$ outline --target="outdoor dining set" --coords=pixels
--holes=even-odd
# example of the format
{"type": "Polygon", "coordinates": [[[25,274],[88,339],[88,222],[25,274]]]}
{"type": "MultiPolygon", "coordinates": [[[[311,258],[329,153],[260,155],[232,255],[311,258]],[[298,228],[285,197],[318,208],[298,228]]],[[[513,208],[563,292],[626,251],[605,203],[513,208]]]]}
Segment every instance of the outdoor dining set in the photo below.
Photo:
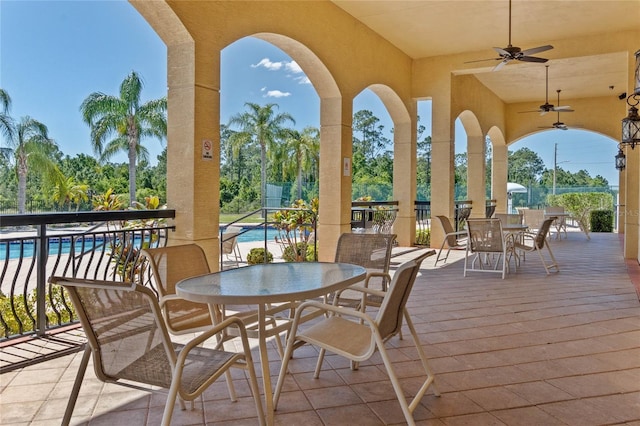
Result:
{"type": "MultiPolygon", "coordinates": [[[[407,424],[414,424],[413,413],[428,389],[439,396],[434,377],[405,305],[423,261],[437,252],[431,249],[419,249],[391,273],[390,266],[396,235],[389,233],[361,233],[356,231],[339,236],[334,262],[289,262],[267,263],[212,272],[203,249],[195,244],[148,248],[141,251],[142,262],[138,279],[133,282],[104,281],[54,276],[48,281],[64,287],[68,292],[86,336],[85,350],[62,423],[70,423],[86,369],[92,357],[97,378],[105,382],[142,384],[168,389],[162,424],[170,425],[176,402],[185,410],[185,401],[194,401],[213,383],[224,375],[231,401],[237,400],[231,367],[246,370],[245,379],[252,394],[259,424],[273,424],[278,403],[286,389],[289,364],[297,349],[310,344],[320,350],[313,378],[320,377],[325,353],[329,352],[348,359],[352,370],[357,370],[360,363],[379,353],[407,424]],[[410,335],[424,371],[424,380],[409,401],[384,346],[392,336],[402,337],[403,324],[410,335]],[[276,384],[272,383],[268,341],[274,341],[281,361],[276,384]],[[250,340],[255,338],[261,372],[256,373],[250,340]],[[181,345],[171,337],[197,333],[181,345]]],[[[496,272],[505,278],[513,259],[516,270],[529,252],[538,255],[547,273],[560,270],[548,241],[553,226],[557,238],[566,237],[566,213],[550,209],[546,211],[524,211],[520,214],[495,214],[489,219],[467,218],[464,230],[454,231],[448,217],[436,217],[446,233],[434,264],[447,262],[451,250],[465,250],[463,273],[465,277],[472,272],[496,272]]],[[[229,246],[226,250],[233,255],[237,248],[229,246]]]]}
{"type": "Polygon", "coordinates": [[[470,218],[465,220],[465,230],[455,231],[448,218],[444,216],[436,216],[446,234],[436,260],[436,265],[440,260],[440,256],[444,253],[442,260],[446,262],[451,250],[465,250],[464,267],[465,278],[469,271],[501,273],[503,280],[509,271],[511,259],[514,259],[516,269],[528,253],[537,253],[547,274],[552,271],[559,272],[559,267],[548,241],[551,231],[555,228],[555,238],[567,237],[566,219],[571,216],[561,207],[550,207],[544,210],[538,209],[523,209],[517,214],[494,213],[492,218],[470,218]]]}
{"type": "Polygon", "coordinates": [[[92,357],[97,378],[105,382],[146,385],[168,389],[162,424],[171,424],[176,399],[183,410],[187,400],[193,402],[213,383],[224,375],[231,400],[237,399],[231,368],[245,369],[248,377],[244,376],[252,395],[259,424],[274,424],[275,410],[285,390],[289,361],[300,346],[311,345],[320,350],[313,378],[318,378],[326,351],[350,359],[352,369],[357,370],[360,363],[379,352],[407,423],[414,424],[413,413],[428,389],[439,396],[434,377],[405,305],[424,259],[435,254],[435,250],[423,249],[402,264],[390,276],[389,265],[396,235],[376,233],[345,233],[339,238],[334,262],[290,262],[268,263],[211,272],[204,252],[196,243],[146,249],[141,252],[145,262],[138,282],[128,283],[51,276],[50,282],[63,286],[69,294],[87,338],[85,350],[62,423],[70,424],[76,402],[83,395],[80,391],[86,369],[92,357]],[[408,330],[424,370],[424,382],[409,401],[393,368],[393,363],[385,348],[386,341],[401,333],[403,326],[408,330]],[[268,340],[274,340],[282,362],[277,382],[272,385],[268,340]],[[261,375],[256,372],[249,339],[256,339],[261,375]],[[197,336],[181,344],[175,343],[172,337],[195,332],[197,336]],[[262,388],[257,384],[260,376],[262,380],[262,388]]]}

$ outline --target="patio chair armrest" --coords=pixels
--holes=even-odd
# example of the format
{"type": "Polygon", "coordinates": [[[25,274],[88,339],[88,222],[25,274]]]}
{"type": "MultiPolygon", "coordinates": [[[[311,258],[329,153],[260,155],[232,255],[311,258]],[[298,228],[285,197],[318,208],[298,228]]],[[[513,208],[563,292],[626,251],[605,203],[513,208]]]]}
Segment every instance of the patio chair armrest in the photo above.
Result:
{"type": "Polygon", "coordinates": [[[160,307],[163,308],[165,304],[169,301],[174,300],[185,300],[176,294],[170,294],[163,296],[159,297],[159,298],[158,302],[160,307]]]}
{"type": "Polygon", "coordinates": [[[361,292],[368,295],[372,295],[384,297],[387,293],[384,291],[356,285],[353,285],[344,290],[340,290],[337,294],[338,295],[344,291],[347,290],[351,290],[361,292]]]}
{"type": "Polygon", "coordinates": [[[246,327],[240,318],[236,317],[229,317],[202,333],[185,344],[183,350],[186,354],[195,347],[201,344],[212,337],[214,337],[225,329],[232,326],[238,329],[243,342],[247,339],[246,327]]]}
{"type": "Polygon", "coordinates": [[[367,314],[356,309],[346,307],[327,304],[315,301],[307,301],[300,305],[298,310],[296,312],[294,324],[298,323],[303,311],[306,309],[311,308],[318,309],[325,312],[329,312],[334,315],[345,316],[349,316],[363,321],[369,324],[369,325],[374,324],[373,319],[367,314]]]}
{"type": "Polygon", "coordinates": [[[364,288],[368,288],[370,278],[379,277],[385,279],[387,279],[389,283],[391,281],[391,277],[389,273],[372,271],[373,272],[368,272],[364,281],[364,288]]]}

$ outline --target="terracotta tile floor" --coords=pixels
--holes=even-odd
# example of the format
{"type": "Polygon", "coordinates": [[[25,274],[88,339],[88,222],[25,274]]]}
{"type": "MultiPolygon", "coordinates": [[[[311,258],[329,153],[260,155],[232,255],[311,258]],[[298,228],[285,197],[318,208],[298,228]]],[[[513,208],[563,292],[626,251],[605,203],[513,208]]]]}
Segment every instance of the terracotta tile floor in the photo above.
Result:
{"type": "MultiPolygon", "coordinates": [[[[502,280],[499,275],[475,273],[463,279],[461,251],[453,253],[447,265],[434,268],[434,257],[427,259],[409,301],[409,308],[442,395],[436,398],[430,390],[414,414],[419,425],[640,425],[640,305],[633,280],[639,277],[637,262],[624,262],[619,236],[615,234],[593,234],[589,242],[582,233],[570,232],[567,239],[550,241],[562,272],[547,276],[535,254],[530,254],[520,268],[502,280]]],[[[277,425],[380,425],[405,424],[379,356],[352,372],[344,359],[328,355],[320,379],[311,378],[317,351],[307,346],[295,352],[275,419],[277,425]]],[[[63,357],[0,375],[0,423],[4,425],[59,425],[81,355],[77,354],[63,357]]],[[[159,425],[166,394],[150,393],[98,382],[92,370],[87,372],[71,424],[99,425],[159,425]]],[[[230,403],[224,381],[214,384],[196,404],[195,411],[174,411],[173,425],[252,425],[257,423],[244,372],[233,373],[239,400],[230,403]]],[[[414,377],[416,355],[406,340],[391,339],[390,352],[407,394],[415,393],[419,381],[414,377]]],[[[280,364],[273,344],[271,369],[275,381],[280,364]]]]}

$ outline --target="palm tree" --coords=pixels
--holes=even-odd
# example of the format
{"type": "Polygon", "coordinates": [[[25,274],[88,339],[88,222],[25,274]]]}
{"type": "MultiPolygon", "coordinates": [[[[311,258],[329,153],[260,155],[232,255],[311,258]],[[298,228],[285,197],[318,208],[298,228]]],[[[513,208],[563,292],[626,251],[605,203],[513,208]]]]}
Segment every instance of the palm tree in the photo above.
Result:
{"type": "Polygon", "coordinates": [[[69,211],[71,211],[72,204],[76,203],[76,211],[78,211],[81,201],[88,201],[88,184],[78,184],[73,177],[63,178],[55,185],[52,197],[53,201],[62,206],[68,203],[69,205],[69,211]]]}
{"type": "Polygon", "coordinates": [[[0,114],[0,133],[9,139],[13,136],[14,129],[14,125],[12,117],[9,114],[11,107],[11,99],[9,95],[5,90],[0,88],[0,105],[1,109],[0,114]]]}
{"type": "Polygon", "coordinates": [[[80,108],[84,121],[91,127],[91,142],[94,150],[99,156],[101,161],[106,161],[119,152],[123,151],[128,154],[129,168],[129,203],[133,206],[136,200],[136,163],[138,159],[148,160],[148,150],[140,144],[143,137],[156,137],[161,141],[166,138],[167,130],[167,122],[166,117],[167,103],[166,96],[140,105],[140,100],[143,83],[137,72],[133,71],[121,82],[119,98],[98,92],[91,93],[83,102],[80,108]],[[113,133],[114,138],[107,141],[113,133]]]}
{"type": "Polygon", "coordinates": [[[285,141],[285,152],[286,154],[285,169],[292,170],[296,172],[297,192],[297,199],[302,199],[302,189],[303,171],[310,175],[314,170],[318,163],[319,155],[319,129],[309,126],[304,128],[302,133],[292,129],[290,137],[285,141]]]}
{"type": "Polygon", "coordinates": [[[9,140],[9,150],[14,157],[16,164],[16,170],[18,177],[18,213],[22,215],[25,211],[27,175],[30,169],[35,169],[44,177],[45,181],[51,182],[55,184],[59,181],[60,173],[52,157],[58,150],[56,143],[48,137],[48,130],[46,126],[33,118],[27,116],[22,118],[18,124],[13,127],[11,132],[12,136],[9,140]]]}
{"type": "Polygon", "coordinates": [[[237,125],[241,130],[233,136],[236,141],[244,141],[244,143],[254,143],[260,146],[261,154],[261,206],[265,207],[266,187],[266,165],[267,149],[272,149],[278,140],[283,140],[287,137],[289,130],[283,127],[285,123],[290,122],[295,125],[295,119],[288,113],[284,113],[276,114],[274,110],[279,105],[275,104],[268,104],[263,106],[253,103],[244,103],[250,111],[238,114],[230,118],[229,125],[237,125]]]}

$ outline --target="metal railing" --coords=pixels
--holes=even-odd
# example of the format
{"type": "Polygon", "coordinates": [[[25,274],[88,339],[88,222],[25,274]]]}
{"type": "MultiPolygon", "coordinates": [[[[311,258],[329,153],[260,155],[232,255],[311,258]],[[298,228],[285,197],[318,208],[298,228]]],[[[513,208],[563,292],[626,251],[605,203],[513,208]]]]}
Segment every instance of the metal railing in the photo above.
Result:
{"type": "MultiPolygon", "coordinates": [[[[277,223],[273,219],[273,214],[278,211],[300,211],[301,209],[282,207],[272,207],[270,208],[262,208],[246,214],[239,218],[233,221],[220,226],[220,270],[224,270],[223,246],[231,240],[256,229],[263,230],[264,234],[264,263],[268,263],[268,243],[270,239],[268,233],[269,229],[277,229],[281,244],[291,246],[296,240],[292,244],[290,236],[291,232],[303,232],[307,229],[312,229],[313,234],[317,236],[317,218],[315,214],[312,210],[303,210],[313,218],[310,223],[295,223],[296,231],[291,230],[288,233],[284,224],[277,223]],[[261,223],[247,224],[243,222],[250,217],[254,217],[259,214],[265,219],[261,223]],[[235,235],[231,236],[225,235],[225,230],[231,227],[238,227],[242,229],[235,235]]],[[[313,251],[315,260],[317,260],[317,238],[314,237],[311,242],[306,234],[308,244],[313,245],[314,251],[313,251]]],[[[232,262],[237,266],[237,262],[232,262]]],[[[284,247],[283,252],[287,249],[284,247]]]]}
{"type": "Polygon", "coordinates": [[[105,280],[132,281],[140,266],[138,259],[140,249],[166,245],[169,230],[174,228],[163,223],[175,217],[175,210],[129,210],[119,211],[33,214],[27,215],[0,215],[0,342],[28,335],[44,336],[49,330],[73,323],[75,316],[70,301],[60,287],[47,283],[48,278],[53,275],[105,280]]]}

